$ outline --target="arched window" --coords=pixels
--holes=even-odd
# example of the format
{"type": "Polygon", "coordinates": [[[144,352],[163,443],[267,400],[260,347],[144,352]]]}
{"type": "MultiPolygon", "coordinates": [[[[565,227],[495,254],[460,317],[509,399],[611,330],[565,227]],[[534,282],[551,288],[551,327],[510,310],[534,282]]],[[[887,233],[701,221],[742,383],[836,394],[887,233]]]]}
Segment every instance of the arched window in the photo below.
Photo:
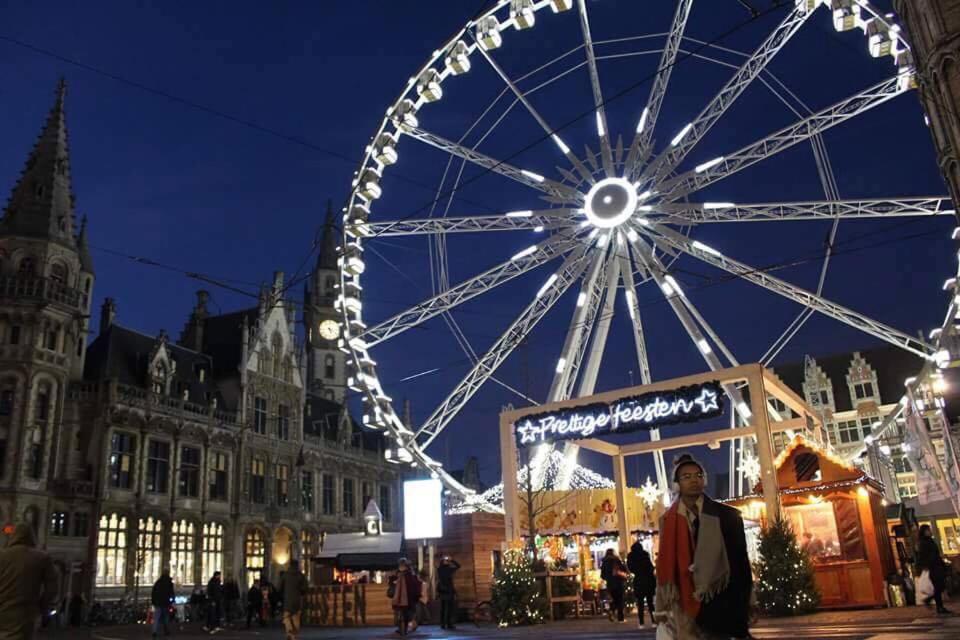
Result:
{"type": "Polygon", "coordinates": [[[138,521],[138,544],[136,552],[137,570],[137,584],[142,585],[151,585],[160,577],[162,554],[162,541],[163,525],[162,521],[149,517],[138,521]]]}
{"type": "Polygon", "coordinates": [[[335,378],[336,372],[336,366],[335,357],[331,354],[326,354],[324,362],[324,378],[331,379],[335,378]]]}
{"type": "Polygon", "coordinates": [[[202,581],[206,581],[217,571],[222,571],[223,547],[223,526],[216,523],[206,523],[203,525],[202,554],[202,581]]]}
{"type": "Polygon", "coordinates": [[[247,583],[248,587],[252,586],[254,580],[260,579],[264,566],[265,545],[262,533],[256,529],[252,529],[247,532],[245,538],[244,553],[247,583]]]}
{"type": "Polygon", "coordinates": [[[55,263],[51,266],[50,277],[51,280],[61,285],[67,285],[67,271],[65,266],[59,263],[55,263]]]}
{"type": "Polygon", "coordinates": [[[185,520],[173,522],[171,528],[171,576],[176,585],[194,585],[194,542],[195,528],[193,523],[185,520]]]}
{"type": "Polygon", "coordinates": [[[18,265],[18,273],[23,276],[32,276],[34,273],[34,260],[32,256],[24,256],[20,261],[18,265]]]}
{"type": "Polygon", "coordinates": [[[96,586],[125,586],[124,578],[126,561],[127,537],[127,518],[115,513],[101,516],[98,528],[97,566],[96,586]]]}

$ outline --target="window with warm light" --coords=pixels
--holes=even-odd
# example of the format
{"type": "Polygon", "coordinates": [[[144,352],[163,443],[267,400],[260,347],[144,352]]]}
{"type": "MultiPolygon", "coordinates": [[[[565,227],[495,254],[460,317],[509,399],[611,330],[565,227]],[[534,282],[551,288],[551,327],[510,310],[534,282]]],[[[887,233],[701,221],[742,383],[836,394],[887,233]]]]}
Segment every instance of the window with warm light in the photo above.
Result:
{"type": "Polygon", "coordinates": [[[132,488],[133,472],[133,458],[136,447],[137,436],[122,432],[115,432],[111,438],[111,450],[109,461],[110,484],[113,488],[128,489],[132,488]]]}
{"type": "Polygon", "coordinates": [[[209,496],[210,500],[221,501],[226,501],[228,498],[228,464],[227,453],[214,451],[209,453],[210,461],[209,496]]]}
{"type": "Polygon", "coordinates": [[[215,523],[204,523],[202,531],[202,572],[201,581],[204,582],[210,578],[217,571],[222,571],[223,549],[223,525],[215,523]]]}
{"type": "Polygon", "coordinates": [[[163,522],[159,520],[149,517],[138,521],[138,541],[136,553],[137,571],[138,575],[137,584],[142,585],[151,585],[161,576],[163,522]]]}
{"type": "Polygon", "coordinates": [[[97,535],[97,568],[96,586],[125,586],[125,577],[127,542],[127,518],[114,513],[101,516],[99,523],[97,535]]]}
{"type": "Polygon", "coordinates": [[[302,560],[300,568],[309,581],[307,582],[312,582],[312,560],[317,554],[317,550],[316,546],[317,536],[311,529],[306,528],[301,531],[301,556],[302,560]]]}
{"type": "Polygon", "coordinates": [[[264,541],[262,533],[258,529],[254,529],[247,532],[244,544],[244,554],[248,588],[252,585],[255,580],[260,579],[264,566],[264,541]]]}
{"type": "Polygon", "coordinates": [[[289,499],[289,465],[285,464],[277,464],[275,468],[276,472],[276,504],[279,506],[287,506],[289,499]]]}
{"type": "Polygon", "coordinates": [[[941,520],[937,521],[937,525],[939,532],[939,537],[942,549],[945,554],[953,555],[960,554],[960,517],[947,520],[941,520]]]}
{"type": "Polygon", "coordinates": [[[251,499],[254,503],[263,504],[265,501],[265,462],[262,458],[254,457],[251,461],[250,484],[250,493],[251,499]]]}
{"type": "Polygon", "coordinates": [[[195,528],[193,523],[185,520],[173,522],[171,526],[171,577],[176,585],[194,585],[194,546],[195,528]]]}

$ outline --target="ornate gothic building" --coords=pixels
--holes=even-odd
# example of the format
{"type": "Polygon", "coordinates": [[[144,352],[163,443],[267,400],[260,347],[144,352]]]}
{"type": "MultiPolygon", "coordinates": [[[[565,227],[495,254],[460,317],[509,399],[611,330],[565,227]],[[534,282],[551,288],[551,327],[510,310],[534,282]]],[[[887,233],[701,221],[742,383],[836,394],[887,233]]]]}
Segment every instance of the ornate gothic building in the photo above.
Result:
{"type": "Polygon", "coordinates": [[[354,423],[345,407],[345,372],[333,303],[336,240],[329,213],[317,264],[304,297],[305,343],[297,339],[295,306],[286,299],[283,274],[277,273],[254,307],[220,315],[209,313],[207,292],[201,290],[178,338],[162,333],[153,337],[124,326],[114,299],[103,300],[96,337],[87,341],[95,272],[87,246],[85,221],[77,230],[64,106],[66,89],[61,82],[51,111],[0,221],[0,523],[27,520],[63,570],[63,595],[81,593],[101,599],[115,597],[139,585],[146,590],[168,565],[182,590],[204,583],[216,569],[244,584],[263,574],[274,580],[290,559],[315,555],[326,532],[362,530],[362,513],[370,498],[377,501],[388,529],[398,529],[401,469],[384,461],[382,437],[354,423]]]}

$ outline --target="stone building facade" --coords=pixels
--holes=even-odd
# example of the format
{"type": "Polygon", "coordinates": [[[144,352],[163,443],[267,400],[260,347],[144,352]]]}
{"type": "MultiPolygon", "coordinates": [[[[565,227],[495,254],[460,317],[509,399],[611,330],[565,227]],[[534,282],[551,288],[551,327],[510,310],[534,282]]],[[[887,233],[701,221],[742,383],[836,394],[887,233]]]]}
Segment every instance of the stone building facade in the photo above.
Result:
{"type": "Polygon", "coordinates": [[[369,499],[378,501],[387,531],[399,529],[401,467],[385,462],[383,437],[356,424],[344,405],[345,371],[340,357],[327,367],[335,340],[317,341],[314,324],[335,317],[332,296],[313,294],[318,283],[326,284],[335,244],[331,223],[324,228],[323,250],[307,291],[306,342],[296,335],[297,310],[287,298],[283,274],[277,273],[252,308],[216,315],[207,310],[208,294],[201,290],[177,340],[163,332],[153,337],[121,325],[115,300],[104,299],[97,335],[87,344],[94,276],[83,224],[76,230],[65,117],[65,87],[61,82],[54,105],[0,222],[0,522],[28,521],[65,576],[62,592],[104,599],[148,588],[167,566],[182,591],[205,583],[216,569],[244,584],[262,575],[274,581],[291,559],[314,556],[327,532],[362,531],[362,514],[369,499]],[[324,366],[307,366],[308,355],[324,366]]]}

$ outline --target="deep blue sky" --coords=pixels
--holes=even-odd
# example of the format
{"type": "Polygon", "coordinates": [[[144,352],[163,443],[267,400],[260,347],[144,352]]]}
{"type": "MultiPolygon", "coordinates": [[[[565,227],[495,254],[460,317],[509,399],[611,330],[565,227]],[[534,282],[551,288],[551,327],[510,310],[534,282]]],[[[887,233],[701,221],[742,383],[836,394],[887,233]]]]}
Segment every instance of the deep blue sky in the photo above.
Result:
{"type": "MultiPolygon", "coordinates": [[[[79,213],[88,215],[97,273],[97,310],[104,295],[117,298],[120,323],[153,335],[163,328],[177,336],[200,285],[212,289],[214,303],[225,311],[250,305],[250,298],[105,253],[116,250],[217,277],[253,293],[277,269],[293,274],[307,254],[329,197],[338,208],[347,196],[354,164],[320,152],[314,146],[357,159],[385,110],[426,57],[480,8],[477,0],[406,3],[361,0],[317,3],[105,3],[81,7],[71,3],[17,2],[0,9],[0,34],[308,143],[300,145],[0,39],[0,190],[12,187],[52,100],[56,77],[66,75],[74,182],[79,213]]],[[[825,295],[906,331],[927,330],[940,322],[945,299],[939,285],[956,270],[949,237],[952,219],[913,221],[909,219],[842,223],[838,239],[846,248],[890,240],[889,244],[835,257],[825,295]]],[[[911,93],[825,135],[841,195],[849,198],[944,194],[930,140],[916,96],[911,93]]],[[[870,59],[862,33],[835,34],[822,9],[770,68],[813,109],[822,108],[893,74],[891,58],[870,59]]],[[[673,274],[742,361],[756,361],[800,308],[739,282],[702,287],[720,274],[684,259],[673,274]]],[[[375,354],[388,394],[413,400],[415,419],[422,420],[466,371],[464,356],[440,321],[404,335],[375,354]],[[400,385],[399,378],[437,367],[442,371],[400,385]]],[[[805,222],[703,227],[692,235],[756,267],[822,252],[829,222],[805,222]]],[[[431,294],[425,242],[389,240],[374,244],[393,266],[371,255],[364,283],[371,322],[431,294]]],[[[711,188],[703,199],[755,202],[822,198],[810,147],[802,145],[711,188]]],[[[496,413],[504,402],[517,400],[498,386],[486,386],[430,452],[456,466],[469,454],[480,454],[487,480],[496,475],[496,413]]],[[[761,86],[753,86],[688,159],[696,163],[734,149],[793,121],[793,116],[761,86]]],[[[638,293],[650,345],[654,378],[666,378],[699,371],[705,367],[657,290],[647,284],[638,293]]],[[[421,112],[425,128],[457,139],[502,87],[478,57],[470,75],[446,82],[444,101],[421,112]]],[[[531,337],[524,358],[514,356],[500,371],[502,379],[541,398],[546,392],[576,293],[567,296],[531,337]]],[[[456,317],[476,350],[482,352],[529,300],[549,272],[542,269],[466,306],[456,317]]],[[[711,63],[688,59],[677,66],[656,137],[660,147],[705,104],[732,72],[711,63]]],[[[520,75],[573,46],[575,14],[543,15],[532,32],[505,34],[508,46],[495,55],[510,75],[520,75]]],[[[673,13],[673,1],[590,0],[595,40],[664,32],[673,13]]],[[[451,281],[468,278],[532,242],[529,233],[450,241],[451,281]]],[[[451,215],[538,207],[537,198],[496,176],[483,176],[466,188],[451,206],[451,215]]],[[[817,316],[799,333],[779,361],[874,345],[875,340],[817,316]]],[[[531,98],[551,123],[560,124],[589,108],[591,97],[583,68],[531,98]]],[[[621,300],[598,390],[627,386],[636,367],[621,300]]],[[[709,41],[749,17],[735,0],[706,0],[696,5],[686,34],[709,41]]],[[[503,158],[543,136],[531,118],[518,108],[479,149],[503,158]]],[[[374,217],[385,220],[410,214],[432,199],[432,192],[388,176],[374,217]]],[[[404,139],[395,173],[436,186],[447,158],[404,139]]],[[[604,62],[600,69],[604,90],[610,96],[654,72],[657,54],[604,62]]],[[[648,83],[608,106],[611,131],[630,134],[647,96],[648,83]]],[[[722,43],[751,51],[784,13],[779,11],[747,26],[722,43]]],[[[553,176],[561,158],[548,142],[512,160],[553,176]]],[[[815,259],[776,274],[805,287],[814,287],[820,264],[815,259]]],[[[576,150],[594,138],[592,118],[571,125],[563,135],[576,150]]]]}

